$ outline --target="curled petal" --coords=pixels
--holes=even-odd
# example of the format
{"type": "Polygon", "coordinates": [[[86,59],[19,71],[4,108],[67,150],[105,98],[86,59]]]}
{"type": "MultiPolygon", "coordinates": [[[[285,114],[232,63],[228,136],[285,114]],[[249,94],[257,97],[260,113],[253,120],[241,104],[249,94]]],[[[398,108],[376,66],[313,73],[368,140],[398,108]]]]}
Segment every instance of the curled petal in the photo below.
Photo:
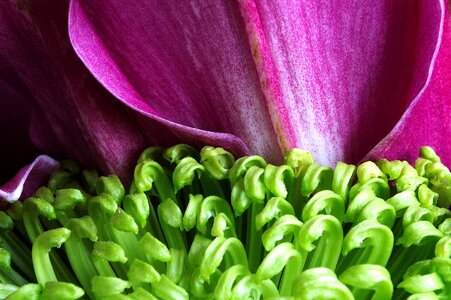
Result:
{"type": "Polygon", "coordinates": [[[128,106],[142,115],[141,119],[154,120],[168,127],[175,136],[187,142],[220,146],[238,155],[249,154],[249,150],[281,161],[281,155],[255,70],[255,66],[249,49],[242,19],[235,3],[198,1],[190,2],[143,2],[138,5],[130,5],[126,2],[93,1],[72,1],[69,15],[69,31],[72,44],[78,55],[99,81],[114,95],[128,106]]]}
{"type": "MultiPolygon", "coordinates": [[[[409,107],[393,129],[364,159],[374,158],[375,157],[402,158],[413,162],[417,154],[413,151],[407,151],[404,149],[417,149],[421,146],[428,145],[433,147],[442,158],[443,163],[449,165],[451,162],[451,149],[448,138],[451,134],[451,124],[450,120],[451,112],[450,90],[451,80],[451,75],[449,71],[449,66],[451,63],[451,55],[449,49],[451,49],[451,22],[449,5],[447,1],[435,1],[434,6],[439,7],[440,14],[435,17],[435,22],[439,23],[436,42],[433,46],[435,47],[430,65],[427,70],[427,78],[423,85],[409,107]],[[421,122],[417,120],[426,120],[421,122]]],[[[431,12],[433,7],[425,8],[425,12],[431,12]]],[[[425,5],[430,2],[424,1],[425,5]]],[[[426,21],[425,24],[431,24],[426,21]]],[[[427,29],[426,25],[423,30],[427,29]]]]}
{"type": "Polygon", "coordinates": [[[41,156],[37,157],[33,163],[23,168],[17,173],[15,177],[2,186],[0,186],[0,199],[10,202],[22,198],[22,199],[30,196],[42,185],[46,182],[51,173],[59,168],[59,163],[50,157],[42,154],[41,156]]]}

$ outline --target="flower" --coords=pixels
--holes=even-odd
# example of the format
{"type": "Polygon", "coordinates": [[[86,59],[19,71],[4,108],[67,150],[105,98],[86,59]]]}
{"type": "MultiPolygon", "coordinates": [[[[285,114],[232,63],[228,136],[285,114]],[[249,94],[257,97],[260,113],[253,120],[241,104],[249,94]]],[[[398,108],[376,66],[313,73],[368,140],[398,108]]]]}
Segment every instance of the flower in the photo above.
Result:
{"type": "MultiPolygon", "coordinates": [[[[295,5],[288,1],[176,1],[146,2],[135,5],[120,1],[1,1],[0,6],[0,65],[2,100],[1,121],[1,164],[7,166],[3,174],[11,175],[12,170],[41,152],[56,157],[69,157],[108,173],[126,174],[140,150],[149,144],[169,145],[178,142],[189,142],[195,145],[212,144],[224,147],[238,155],[257,153],[272,161],[280,161],[283,152],[294,146],[309,149],[320,163],[333,165],[340,160],[351,162],[384,156],[413,160],[420,145],[428,144],[435,148],[446,164],[450,164],[451,103],[449,66],[451,62],[451,23],[446,1],[421,1],[408,6],[401,1],[362,1],[358,3],[299,2],[295,5]]],[[[57,163],[47,156],[40,156],[34,163],[21,170],[16,177],[0,188],[0,197],[10,201],[27,195],[30,186],[56,167],[57,163]]]]}
{"type": "Polygon", "coordinates": [[[346,3],[291,1],[133,1],[80,0],[56,1],[17,0],[0,2],[0,67],[2,96],[3,152],[1,159],[13,170],[38,153],[43,153],[0,188],[0,197],[10,202],[24,197],[0,212],[0,270],[3,290],[14,297],[58,299],[87,297],[141,298],[186,299],[193,295],[199,297],[234,298],[291,296],[312,299],[333,293],[343,299],[424,297],[448,297],[450,290],[450,173],[431,147],[422,147],[414,168],[404,161],[382,159],[357,166],[340,163],[383,157],[413,161],[420,144],[431,144],[448,164],[451,152],[447,139],[451,130],[450,65],[451,22],[446,1],[418,1],[407,6],[401,1],[346,3]],[[151,147],[143,151],[132,173],[138,153],[147,145],[167,146],[179,142],[205,146],[200,152],[184,143],[169,148],[151,147]],[[60,163],[50,157],[75,159],[87,167],[119,175],[102,176],[69,160],[60,163]],[[282,161],[282,154],[294,146],[311,150],[317,165],[308,151],[293,149],[286,154],[283,166],[270,164],[282,161]],[[36,188],[55,169],[45,187],[36,188]],[[260,154],[236,159],[224,148],[237,155],[260,154]],[[65,245],[58,253],[50,249],[65,245]]]}

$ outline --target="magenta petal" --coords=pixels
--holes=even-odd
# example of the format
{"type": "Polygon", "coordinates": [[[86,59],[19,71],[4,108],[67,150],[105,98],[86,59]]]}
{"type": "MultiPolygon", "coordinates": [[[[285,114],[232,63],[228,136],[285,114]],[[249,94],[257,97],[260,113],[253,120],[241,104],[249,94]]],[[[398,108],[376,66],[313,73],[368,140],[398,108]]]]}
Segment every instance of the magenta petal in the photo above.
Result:
{"type": "Polygon", "coordinates": [[[5,200],[9,202],[29,197],[41,186],[46,184],[51,173],[59,168],[59,163],[50,157],[45,155],[40,155],[29,165],[24,167],[8,182],[2,186],[0,186],[0,200],[5,200]]]}
{"type": "Polygon", "coordinates": [[[155,120],[168,127],[181,140],[222,146],[239,155],[251,152],[262,154],[271,160],[280,159],[280,149],[259,83],[244,27],[237,5],[231,1],[142,1],[136,6],[127,1],[73,1],[71,6],[69,30],[74,49],[96,78],[113,94],[127,105],[150,119],[155,120]]]}
{"type": "MultiPolygon", "coordinates": [[[[320,162],[332,165],[339,160],[357,162],[381,140],[388,134],[427,82],[429,71],[434,62],[433,55],[440,42],[441,22],[443,18],[443,1],[356,1],[306,1],[274,0],[250,1],[242,0],[240,3],[254,55],[261,80],[266,82],[265,91],[275,115],[282,128],[292,128],[290,134],[295,146],[311,149],[320,162]]],[[[408,150],[416,152],[417,148],[408,150]]],[[[431,119],[432,124],[437,120],[431,119]]]]}
{"type": "Polygon", "coordinates": [[[420,1],[408,5],[403,1],[295,1],[239,1],[239,5],[220,3],[216,1],[183,1],[145,2],[136,7],[124,2],[86,1],[72,1],[69,27],[72,43],[77,53],[98,80],[118,98],[138,112],[171,128],[176,136],[191,136],[194,140],[228,146],[239,153],[246,149],[241,141],[252,151],[274,159],[278,157],[277,151],[297,146],[311,150],[319,162],[332,165],[339,160],[355,162],[359,160],[390,132],[427,82],[429,69],[434,64],[433,55],[440,41],[443,1],[420,1]]]}
{"type": "Polygon", "coordinates": [[[380,142],[367,156],[368,160],[382,157],[404,159],[413,162],[417,155],[414,150],[424,145],[429,145],[433,147],[441,157],[443,162],[450,167],[451,163],[451,145],[450,141],[451,133],[451,26],[451,20],[450,11],[448,6],[442,6],[446,13],[441,20],[443,23],[441,35],[441,42],[438,46],[434,55],[435,64],[431,65],[428,74],[427,81],[412,103],[396,126],[385,139],[380,142]]]}

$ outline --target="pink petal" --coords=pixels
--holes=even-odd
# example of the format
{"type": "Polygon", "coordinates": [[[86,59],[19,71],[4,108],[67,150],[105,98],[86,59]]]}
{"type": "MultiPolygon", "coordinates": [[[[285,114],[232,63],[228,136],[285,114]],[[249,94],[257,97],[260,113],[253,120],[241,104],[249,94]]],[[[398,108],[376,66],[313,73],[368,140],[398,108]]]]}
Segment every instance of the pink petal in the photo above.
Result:
{"type": "Polygon", "coordinates": [[[280,150],[260,86],[244,29],[245,25],[242,20],[237,6],[233,2],[205,1],[142,1],[138,6],[126,1],[72,1],[69,27],[71,40],[76,52],[94,75],[110,92],[127,105],[143,115],[168,127],[180,140],[222,146],[239,155],[251,152],[262,154],[273,160],[281,158],[280,150]]]}
{"type": "Polygon", "coordinates": [[[393,130],[370,152],[367,158],[378,158],[383,157],[405,159],[413,162],[418,155],[414,150],[424,145],[429,145],[433,147],[446,165],[451,166],[451,145],[450,141],[451,133],[451,26],[450,6],[446,5],[441,9],[445,9],[446,13],[442,19],[441,43],[438,44],[433,59],[436,62],[429,67],[427,81],[412,103],[393,130]]]}
{"type": "MultiPolygon", "coordinates": [[[[389,133],[427,83],[430,70],[434,63],[434,54],[440,43],[441,23],[443,19],[443,1],[419,1],[407,3],[403,1],[273,1],[269,0],[257,1],[241,0],[240,4],[261,81],[268,83],[264,87],[270,107],[274,112],[273,121],[281,124],[293,145],[312,150],[320,162],[332,165],[339,160],[357,162],[382,139],[389,133]]],[[[403,151],[414,153],[418,151],[416,147],[403,151]]],[[[437,123],[435,118],[423,122],[437,123]]]]}
{"type": "Polygon", "coordinates": [[[51,173],[59,168],[59,163],[46,155],[40,155],[29,165],[24,167],[8,182],[4,185],[0,187],[0,200],[5,200],[9,202],[30,197],[40,186],[45,185],[51,173]]]}

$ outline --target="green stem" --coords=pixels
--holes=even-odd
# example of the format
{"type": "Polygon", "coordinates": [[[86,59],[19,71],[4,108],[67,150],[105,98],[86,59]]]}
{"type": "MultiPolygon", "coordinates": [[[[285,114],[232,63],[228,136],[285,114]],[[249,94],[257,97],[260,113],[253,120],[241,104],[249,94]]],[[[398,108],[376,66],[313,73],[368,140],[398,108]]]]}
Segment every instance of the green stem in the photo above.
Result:
{"type": "MultiPolygon", "coordinates": [[[[183,259],[180,258],[182,262],[186,262],[186,255],[187,255],[185,242],[181,233],[178,229],[172,227],[167,224],[163,220],[161,221],[162,226],[168,245],[170,249],[174,249],[174,251],[177,251],[179,256],[183,256],[183,259]]],[[[171,269],[171,273],[168,274],[169,278],[173,281],[177,283],[181,278],[185,268],[184,263],[179,265],[173,265],[171,269]]],[[[161,216],[160,219],[161,220],[161,216]]]]}
{"type": "Polygon", "coordinates": [[[17,266],[20,270],[30,281],[34,281],[35,279],[34,271],[32,267],[31,252],[28,246],[25,245],[14,233],[10,232],[1,232],[0,236],[3,241],[2,246],[4,248],[12,254],[13,254],[11,258],[13,263],[17,266]]]}
{"type": "Polygon", "coordinates": [[[28,283],[28,280],[24,278],[18,273],[13,269],[9,269],[0,268],[0,279],[2,283],[11,284],[15,285],[20,286],[24,285],[28,283]]]}
{"type": "Polygon", "coordinates": [[[111,277],[117,277],[117,276],[113,269],[107,260],[101,258],[95,257],[93,259],[93,263],[95,267],[95,268],[100,276],[111,277]]]}
{"type": "MultiPolygon", "coordinates": [[[[106,224],[110,224],[110,219],[113,214],[117,209],[117,205],[115,201],[110,197],[105,194],[102,196],[92,197],[88,203],[88,210],[89,216],[93,219],[98,231],[98,235],[100,240],[105,241],[111,241],[115,243],[119,244],[118,240],[112,226],[105,226],[106,224]]],[[[118,276],[122,278],[126,278],[127,270],[123,264],[115,264],[114,262],[113,266],[118,276]]]]}
{"type": "Polygon", "coordinates": [[[212,177],[209,173],[205,172],[201,175],[200,180],[200,181],[202,188],[204,197],[210,196],[214,195],[225,199],[225,195],[221,185],[219,181],[212,177]]]}
{"type": "Polygon", "coordinates": [[[262,231],[256,229],[256,225],[255,223],[256,217],[262,210],[265,204],[253,202],[251,208],[250,212],[247,216],[247,224],[246,245],[247,255],[249,262],[249,268],[251,272],[255,272],[257,269],[261,261],[263,253],[263,249],[261,243],[262,231]]]}
{"type": "MultiPolygon", "coordinates": [[[[186,237],[180,230],[182,223],[182,219],[180,215],[180,220],[179,228],[175,228],[167,223],[167,208],[171,207],[174,205],[169,205],[171,200],[177,207],[181,207],[179,201],[175,195],[171,182],[165,173],[162,167],[155,162],[148,161],[138,165],[135,171],[135,181],[138,187],[143,190],[152,188],[152,184],[154,184],[154,188],[157,190],[160,201],[157,212],[161,227],[169,248],[173,248],[181,252],[183,256],[186,257],[186,237]]],[[[177,283],[183,275],[184,265],[180,265],[177,269],[171,269],[170,279],[177,283]]],[[[183,257],[183,261],[187,261],[183,257]]]]}
{"type": "Polygon", "coordinates": [[[414,262],[424,260],[422,259],[430,258],[433,256],[435,244],[430,242],[429,244],[422,246],[416,246],[414,245],[407,248],[400,246],[396,247],[402,249],[395,251],[399,253],[395,258],[391,258],[388,264],[387,263],[387,268],[390,272],[393,284],[396,286],[402,281],[403,276],[407,270],[414,262]]]}
{"type": "Polygon", "coordinates": [[[90,298],[93,298],[94,296],[91,291],[91,280],[94,276],[98,275],[92,261],[91,256],[86,246],[82,240],[74,235],[72,235],[65,241],[65,249],[72,269],[80,282],[82,287],[87,293],[90,298]]]}
{"type": "Polygon", "coordinates": [[[23,221],[27,235],[31,242],[35,242],[38,236],[44,232],[44,230],[42,226],[38,216],[37,216],[33,213],[25,212],[24,210],[23,217],[23,221]]]}
{"type": "Polygon", "coordinates": [[[117,243],[123,248],[125,252],[129,262],[128,264],[132,262],[132,261],[136,259],[147,260],[147,259],[143,254],[143,253],[139,251],[139,242],[136,236],[133,234],[129,232],[125,232],[117,230],[114,228],[112,228],[113,234],[115,235],[117,243]]]}
{"type": "Polygon", "coordinates": [[[150,198],[148,197],[147,196],[149,203],[149,219],[145,227],[147,232],[150,232],[161,241],[165,243],[165,238],[160,224],[155,210],[150,198]]]}

